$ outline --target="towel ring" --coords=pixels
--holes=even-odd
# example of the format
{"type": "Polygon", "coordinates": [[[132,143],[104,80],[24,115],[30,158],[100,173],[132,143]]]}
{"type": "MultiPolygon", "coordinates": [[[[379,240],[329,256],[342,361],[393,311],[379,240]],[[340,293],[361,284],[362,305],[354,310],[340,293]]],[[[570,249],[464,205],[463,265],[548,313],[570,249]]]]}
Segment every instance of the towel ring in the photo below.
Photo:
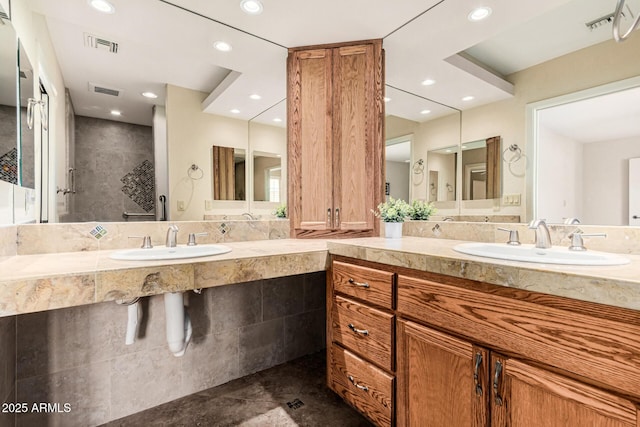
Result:
{"type": "Polygon", "coordinates": [[[522,158],[523,157],[522,152],[518,145],[516,144],[511,144],[508,148],[503,151],[502,155],[503,161],[507,163],[508,164],[512,164],[516,162],[522,158]],[[506,155],[508,151],[514,153],[511,159],[507,160],[505,156],[506,155]]]}
{"type": "Polygon", "coordinates": [[[204,174],[203,170],[196,165],[197,164],[193,164],[188,168],[187,173],[187,175],[193,180],[199,180],[203,178],[204,174]],[[201,173],[198,177],[194,177],[193,174],[198,171],[201,173]]]}

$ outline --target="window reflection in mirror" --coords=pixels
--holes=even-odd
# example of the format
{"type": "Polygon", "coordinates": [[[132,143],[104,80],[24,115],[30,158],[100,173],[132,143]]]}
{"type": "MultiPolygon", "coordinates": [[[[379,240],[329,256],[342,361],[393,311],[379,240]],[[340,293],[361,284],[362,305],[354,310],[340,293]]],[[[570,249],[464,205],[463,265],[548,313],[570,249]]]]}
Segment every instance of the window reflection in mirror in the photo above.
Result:
{"type": "Polygon", "coordinates": [[[428,200],[432,202],[448,202],[456,200],[456,172],[459,146],[450,146],[443,148],[429,151],[427,158],[427,168],[429,180],[428,187],[428,200]]]}
{"type": "Polygon", "coordinates": [[[500,136],[481,140],[463,143],[461,147],[462,153],[461,165],[462,171],[462,200],[479,200],[499,198],[501,189],[500,163],[500,136]]]}
{"type": "Polygon", "coordinates": [[[218,146],[213,145],[213,151],[212,161],[213,167],[213,196],[214,200],[246,200],[246,153],[244,149],[218,146]]]}
{"type": "Polygon", "coordinates": [[[283,192],[282,168],[281,155],[270,153],[253,151],[253,181],[254,201],[262,201],[280,203],[283,192]]]}

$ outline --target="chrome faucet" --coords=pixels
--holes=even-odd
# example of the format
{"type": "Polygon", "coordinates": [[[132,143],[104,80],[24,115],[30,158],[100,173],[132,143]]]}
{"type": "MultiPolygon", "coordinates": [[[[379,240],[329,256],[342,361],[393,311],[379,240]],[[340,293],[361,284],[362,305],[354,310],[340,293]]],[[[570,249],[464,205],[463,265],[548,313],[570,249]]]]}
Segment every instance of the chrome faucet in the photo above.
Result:
{"type": "Polygon", "coordinates": [[[250,220],[256,220],[257,218],[253,215],[250,213],[246,212],[241,215],[245,217],[246,217],[250,220]]]}
{"type": "Polygon", "coordinates": [[[571,225],[580,224],[580,220],[577,218],[573,217],[569,217],[564,219],[564,224],[569,225],[571,225]]]}
{"type": "Polygon", "coordinates": [[[176,247],[177,245],[177,234],[179,230],[179,229],[175,224],[171,224],[173,225],[170,225],[167,231],[166,240],[166,247],[176,247]]]}
{"type": "Polygon", "coordinates": [[[538,219],[530,222],[528,227],[535,230],[535,248],[547,249],[552,247],[551,239],[549,230],[544,219],[538,219]]]}

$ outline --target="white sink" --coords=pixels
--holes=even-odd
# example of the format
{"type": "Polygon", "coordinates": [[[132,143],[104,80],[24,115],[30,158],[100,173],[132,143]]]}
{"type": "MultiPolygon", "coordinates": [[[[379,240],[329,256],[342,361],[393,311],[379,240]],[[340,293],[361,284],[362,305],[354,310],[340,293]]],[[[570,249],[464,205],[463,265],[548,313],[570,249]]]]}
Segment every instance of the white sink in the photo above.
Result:
{"type": "Polygon", "coordinates": [[[532,245],[525,244],[518,246],[509,245],[502,243],[475,243],[469,243],[459,244],[453,248],[455,251],[471,255],[514,261],[518,261],[551,264],[575,265],[592,266],[607,266],[628,264],[630,260],[619,255],[588,250],[586,251],[571,251],[564,247],[554,247],[546,249],[539,249],[532,245]]]}
{"type": "Polygon", "coordinates": [[[130,249],[117,251],[110,255],[110,258],[118,260],[140,261],[180,259],[202,257],[227,253],[233,250],[227,246],[211,244],[212,245],[179,246],[170,248],[171,247],[160,246],[147,249],[137,248],[139,249],[130,249]]]}

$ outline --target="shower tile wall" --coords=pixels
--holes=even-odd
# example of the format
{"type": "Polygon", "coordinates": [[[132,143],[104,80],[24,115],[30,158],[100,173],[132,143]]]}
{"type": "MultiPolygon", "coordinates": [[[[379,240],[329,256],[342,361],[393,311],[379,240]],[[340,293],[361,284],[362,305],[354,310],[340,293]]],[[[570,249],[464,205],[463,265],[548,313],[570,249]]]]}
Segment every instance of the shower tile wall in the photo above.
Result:
{"type": "Polygon", "coordinates": [[[143,126],[80,116],[75,116],[75,149],[76,191],[73,212],[63,219],[68,222],[97,221],[123,221],[122,212],[146,212],[144,208],[136,203],[122,191],[123,183],[121,179],[131,173],[143,163],[153,165],[154,160],[152,130],[151,126],[143,126]]]}
{"type": "Polygon", "coordinates": [[[17,183],[16,148],[16,108],[0,104],[0,179],[15,184],[17,183]]]}
{"type": "Polygon", "coordinates": [[[0,410],[0,426],[14,426],[14,411],[4,406],[4,403],[15,402],[16,368],[16,316],[10,317],[0,318],[0,401],[3,405],[2,408],[7,410],[0,410]]]}
{"type": "Polygon", "coordinates": [[[23,402],[70,403],[69,413],[29,414],[18,416],[17,426],[46,425],[97,425],[197,392],[322,349],[325,342],[325,272],[314,273],[204,289],[201,295],[188,293],[188,309],[193,325],[193,338],[184,357],[176,358],[168,351],[165,335],[164,303],[161,295],[143,299],[144,315],[136,342],[130,346],[124,345],[127,308],[112,302],[17,316],[17,400],[23,402]]]}

